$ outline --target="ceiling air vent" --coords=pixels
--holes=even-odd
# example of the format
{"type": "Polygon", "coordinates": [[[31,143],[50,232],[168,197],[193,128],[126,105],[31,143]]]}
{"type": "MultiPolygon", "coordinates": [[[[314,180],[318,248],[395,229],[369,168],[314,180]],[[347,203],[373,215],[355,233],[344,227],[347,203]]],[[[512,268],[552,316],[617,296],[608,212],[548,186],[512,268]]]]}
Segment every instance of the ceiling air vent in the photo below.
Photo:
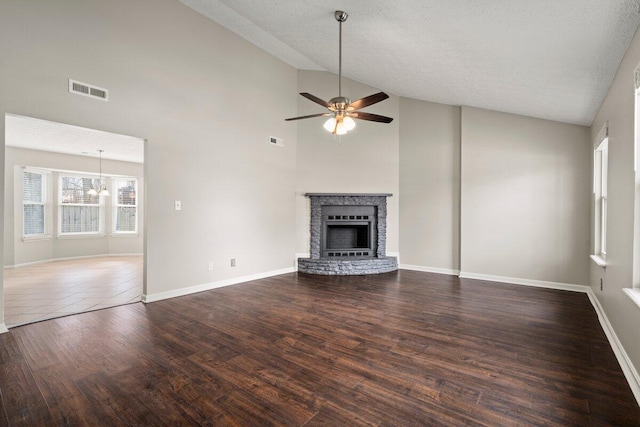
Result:
{"type": "Polygon", "coordinates": [[[105,101],[108,101],[108,90],[103,88],[73,80],[69,78],[69,92],[105,101]]]}

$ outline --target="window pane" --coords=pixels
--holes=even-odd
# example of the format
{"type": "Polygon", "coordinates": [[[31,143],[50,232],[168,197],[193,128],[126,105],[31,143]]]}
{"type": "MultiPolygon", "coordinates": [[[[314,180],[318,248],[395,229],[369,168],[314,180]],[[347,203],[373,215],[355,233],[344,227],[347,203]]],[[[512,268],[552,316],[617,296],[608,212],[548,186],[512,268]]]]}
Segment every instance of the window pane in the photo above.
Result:
{"type": "Polygon", "coordinates": [[[602,254],[606,254],[606,233],[607,211],[607,197],[602,197],[601,210],[601,252],[602,254]]]}
{"type": "Polygon", "coordinates": [[[32,235],[41,235],[45,233],[45,227],[44,206],[40,205],[24,204],[24,230],[23,232],[25,236],[32,235]]]}
{"type": "Polygon", "coordinates": [[[117,183],[117,195],[118,199],[117,204],[120,205],[136,205],[136,180],[118,180],[117,183]]]}
{"type": "Polygon", "coordinates": [[[601,175],[601,179],[602,185],[601,194],[605,197],[607,194],[608,170],[608,147],[606,147],[602,150],[602,154],[601,156],[602,160],[601,175]]]}
{"type": "Polygon", "coordinates": [[[595,220],[594,229],[595,233],[594,238],[595,245],[594,250],[594,254],[603,256],[606,256],[607,224],[607,183],[608,161],[608,139],[606,136],[606,126],[601,133],[605,135],[594,152],[594,184],[595,220]]]}
{"type": "Polygon", "coordinates": [[[43,173],[23,171],[23,236],[41,235],[45,234],[45,201],[46,177],[43,173]]]}
{"type": "Polygon", "coordinates": [[[117,207],[116,231],[125,232],[136,232],[136,207],[117,207]]]}
{"type": "Polygon", "coordinates": [[[77,233],[100,232],[100,208],[96,206],[64,206],[63,204],[61,212],[61,233],[77,233]]]}
{"type": "Polygon", "coordinates": [[[38,202],[40,203],[43,202],[42,192],[43,186],[43,175],[39,173],[23,172],[23,201],[38,202]]]}
{"type": "Polygon", "coordinates": [[[62,191],[61,195],[63,204],[67,203],[72,204],[99,204],[99,195],[93,195],[93,196],[86,194],[90,189],[99,187],[99,180],[97,179],[77,177],[62,177],[62,191]]]}

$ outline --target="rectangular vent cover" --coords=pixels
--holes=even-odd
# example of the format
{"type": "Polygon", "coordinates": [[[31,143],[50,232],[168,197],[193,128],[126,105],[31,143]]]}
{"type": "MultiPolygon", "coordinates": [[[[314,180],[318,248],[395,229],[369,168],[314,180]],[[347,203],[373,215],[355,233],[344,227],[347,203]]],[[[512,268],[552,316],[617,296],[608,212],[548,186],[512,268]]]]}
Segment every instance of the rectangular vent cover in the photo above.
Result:
{"type": "Polygon", "coordinates": [[[337,251],[339,252],[332,251],[334,252],[327,252],[327,256],[330,257],[343,257],[366,256],[366,257],[370,256],[370,252],[368,251],[337,251]]]}
{"type": "Polygon", "coordinates": [[[108,90],[103,88],[73,80],[69,78],[69,92],[72,93],[89,97],[96,99],[99,99],[104,101],[108,101],[108,90]]]}

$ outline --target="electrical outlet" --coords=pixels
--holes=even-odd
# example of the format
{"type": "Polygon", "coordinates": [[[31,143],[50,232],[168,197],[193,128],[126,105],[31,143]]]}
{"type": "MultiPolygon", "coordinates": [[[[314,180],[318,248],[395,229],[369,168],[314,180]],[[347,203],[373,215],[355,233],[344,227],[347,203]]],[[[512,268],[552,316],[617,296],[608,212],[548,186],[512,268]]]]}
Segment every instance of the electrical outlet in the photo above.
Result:
{"type": "Polygon", "coordinates": [[[208,265],[208,271],[213,271],[214,267],[214,266],[213,262],[209,262],[208,265]]]}
{"type": "Polygon", "coordinates": [[[604,279],[600,278],[600,290],[603,291],[603,280],[604,279]]]}
{"type": "Polygon", "coordinates": [[[230,261],[230,263],[231,267],[235,267],[236,265],[236,259],[234,258],[233,257],[230,261]]]}

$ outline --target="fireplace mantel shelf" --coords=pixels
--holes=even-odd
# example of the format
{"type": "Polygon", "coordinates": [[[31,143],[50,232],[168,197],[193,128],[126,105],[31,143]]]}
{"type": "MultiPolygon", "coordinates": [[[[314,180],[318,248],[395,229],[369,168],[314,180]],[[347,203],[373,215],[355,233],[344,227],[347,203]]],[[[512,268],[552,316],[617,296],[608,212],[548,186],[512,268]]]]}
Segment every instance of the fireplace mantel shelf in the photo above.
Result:
{"type": "Polygon", "coordinates": [[[305,193],[305,197],[391,197],[394,195],[391,193],[305,193]]]}

